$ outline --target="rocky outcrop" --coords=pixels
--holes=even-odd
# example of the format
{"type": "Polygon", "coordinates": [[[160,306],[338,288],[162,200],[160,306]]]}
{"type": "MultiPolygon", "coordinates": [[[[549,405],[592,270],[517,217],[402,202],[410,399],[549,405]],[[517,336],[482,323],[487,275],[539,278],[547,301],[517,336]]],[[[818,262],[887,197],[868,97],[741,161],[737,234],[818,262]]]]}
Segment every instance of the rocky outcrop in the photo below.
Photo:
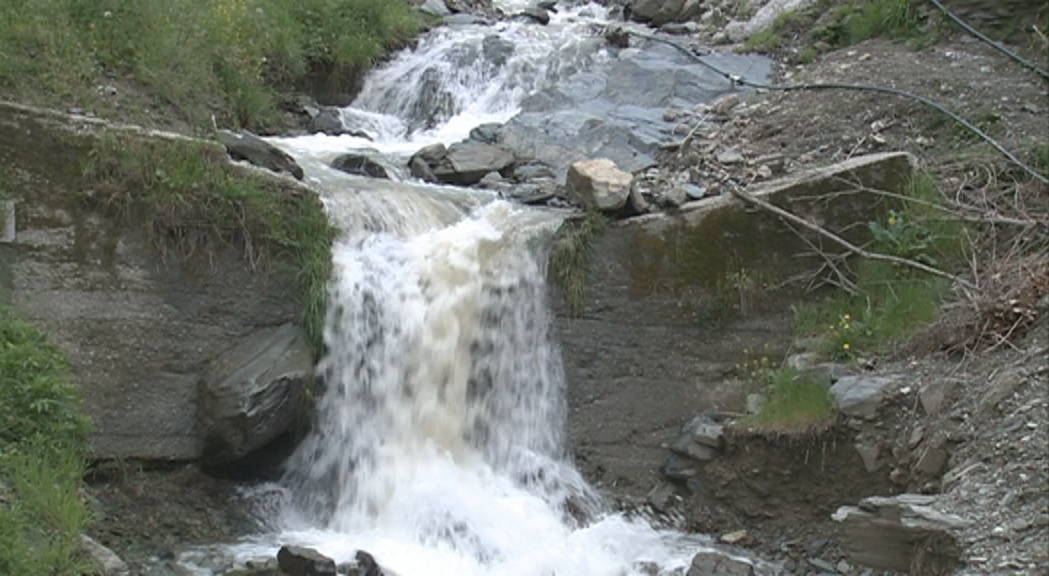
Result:
{"type": "MultiPolygon", "coordinates": [[[[299,319],[302,307],[289,263],[275,256],[265,274],[254,268],[238,247],[214,246],[205,254],[160,253],[140,221],[114,217],[87,199],[93,184],[85,178],[82,163],[99,139],[117,128],[23,107],[0,105],[0,165],[19,167],[5,178],[5,191],[16,204],[18,215],[14,243],[0,243],[0,289],[68,355],[74,380],[81,388],[85,410],[92,419],[92,457],[162,460],[193,460],[200,456],[195,407],[198,382],[215,354],[246,334],[266,326],[276,326],[299,319]]],[[[269,172],[231,165],[231,176],[247,169],[267,179],[276,194],[301,195],[305,190],[292,179],[268,176],[269,172]]]]}
{"type": "Polygon", "coordinates": [[[349,153],[338,156],[331,162],[331,167],[337,170],[350,174],[382,179],[390,179],[389,174],[384,166],[378,162],[362,154],[349,153]]]}
{"type": "Polygon", "coordinates": [[[290,174],[300,181],[304,176],[302,168],[287,154],[257,136],[246,131],[234,132],[227,130],[220,130],[217,134],[219,140],[226,148],[230,156],[235,160],[245,161],[252,164],[278,173],[282,172],[290,174]]]}
{"type": "Polygon", "coordinates": [[[226,465],[237,461],[286,433],[303,411],[307,388],[313,378],[313,360],[303,332],[291,323],[279,327],[259,330],[219,356],[211,365],[198,390],[197,413],[198,430],[202,443],[202,460],[205,465],[214,466],[226,465]]]}
{"type": "Polygon", "coordinates": [[[604,159],[595,159],[575,162],[569,168],[565,190],[566,196],[579,205],[605,212],[614,212],[624,207],[631,191],[632,175],[619,169],[612,160],[604,159]]]}
{"type": "Polygon", "coordinates": [[[959,550],[952,532],[965,527],[968,523],[962,518],[935,510],[936,496],[912,494],[902,494],[894,497],[872,497],[863,499],[857,507],[846,506],[838,509],[832,518],[842,524],[843,548],[853,562],[875,568],[918,574],[939,575],[954,574],[959,565],[959,550]]]}
{"type": "Polygon", "coordinates": [[[830,395],[837,411],[847,416],[862,418],[874,418],[883,399],[893,385],[901,379],[894,375],[847,375],[838,379],[830,389],[830,395]]]}
{"type": "MultiPolygon", "coordinates": [[[[789,341],[790,320],[788,303],[798,296],[782,279],[819,266],[820,262],[797,257],[811,250],[797,234],[773,216],[750,210],[729,195],[682,203],[676,213],[646,215],[615,222],[594,242],[586,275],[587,292],[574,318],[564,303],[557,312],[567,380],[574,451],[594,481],[616,482],[617,489],[645,496],[667,456],[666,449],[678,440],[683,423],[706,411],[743,411],[745,402],[738,387],[725,382],[724,374],[732,370],[747,348],[758,349],[770,342],[789,341]]],[[[909,155],[893,153],[853,158],[843,163],[755,186],[750,192],[862,242],[864,230],[854,224],[866,221],[881,198],[867,193],[834,194],[849,189],[851,179],[881,190],[902,190],[913,169],[909,155]]]]}
{"type": "Polygon", "coordinates": [[[285,545],[278,550],[277,558],[281,572],[289,576],[337,576],[336,563],[331,559],[310,548],[298,546],[285,545]]]}

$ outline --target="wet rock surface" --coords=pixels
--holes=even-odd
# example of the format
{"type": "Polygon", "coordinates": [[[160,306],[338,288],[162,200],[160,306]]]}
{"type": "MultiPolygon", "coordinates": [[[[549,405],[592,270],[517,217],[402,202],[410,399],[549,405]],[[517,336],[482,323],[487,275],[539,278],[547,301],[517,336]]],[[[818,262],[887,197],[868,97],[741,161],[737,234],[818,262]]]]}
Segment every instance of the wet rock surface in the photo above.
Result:
{"type": "Polygon", "coordinates": [[[216,358],[199,385],[197,401],[197,424],[203,445],[201,459],[206,466],[220,466],[232,464],[288,432],[303,412],[307,389],[313,379],[313,358],[303,331],[290,323],[276,328],[264,329],[248,336],[216,358]]]}
{"type": "Polygon", "coordinates": [[[301,181],[304,175],[302,168],[289,155],[255,135],[245,131],[235,132],[220,129],[217,134],[219,140],[226,148],[231,157],[235,160],[241,160],[272,171],[288,173],[301,181]]]}

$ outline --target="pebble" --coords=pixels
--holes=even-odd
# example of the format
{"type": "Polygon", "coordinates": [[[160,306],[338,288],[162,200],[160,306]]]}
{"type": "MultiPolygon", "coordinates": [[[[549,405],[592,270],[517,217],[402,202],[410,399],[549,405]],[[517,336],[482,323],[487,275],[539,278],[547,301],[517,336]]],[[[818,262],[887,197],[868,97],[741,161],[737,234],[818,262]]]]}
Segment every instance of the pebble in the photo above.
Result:
{"type": "Polygon", "coordinates": [[[746,539],[748,535],[747,530],[739,530],[734,532],[726,533],[720,537],[721,542],[732,545],[740,542],[746,539]]]}

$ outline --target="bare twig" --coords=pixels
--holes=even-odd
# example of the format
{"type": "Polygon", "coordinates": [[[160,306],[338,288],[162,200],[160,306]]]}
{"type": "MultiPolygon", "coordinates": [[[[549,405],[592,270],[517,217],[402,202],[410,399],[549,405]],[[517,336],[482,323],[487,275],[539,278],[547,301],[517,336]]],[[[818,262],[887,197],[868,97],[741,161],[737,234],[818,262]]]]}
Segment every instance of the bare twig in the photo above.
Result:
{"type": "Polygon", "coordinates": [[[928,265],[913,260],[866,250],[825,229],[787,211],[737,188],[731,188],[730,192],[742,201],[773,214],[785,220],[793,223],[832,241],[854,254],[872,260],[878,260],[888,262],[915,269],[936,276],[950,280],[970,289],[975,287],[966,280],[928,265]]]}

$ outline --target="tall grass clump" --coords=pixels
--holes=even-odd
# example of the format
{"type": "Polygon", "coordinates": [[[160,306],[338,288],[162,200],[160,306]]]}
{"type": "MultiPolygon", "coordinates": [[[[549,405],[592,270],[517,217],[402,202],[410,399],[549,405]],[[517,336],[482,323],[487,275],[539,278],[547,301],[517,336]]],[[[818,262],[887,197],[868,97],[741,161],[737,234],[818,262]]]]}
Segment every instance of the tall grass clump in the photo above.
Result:
{"type": "MultiPolygon", "coordinates": [[[[823,345],[823,351],[837,358],[848,359],[860,354],[885,352],[908,338],[921,326],[935,319],[942,305],[951,296],[951,286],[948,280],[890,262],[875,260],[861,260],[855,263],[855,293],[838,291],[819,301],[794,306],[794,330],[798,337],[818,337],[823,345]]],[[[955,270],[964,264],[966,231],[964,225],[945,210],[942,197],[931,177],[919,172],[907,184],[901,204],[868,224],[873,240],[869,247],[871,251],[914,260],[945,270],[955,270]]]]}
{"type": "Polygon", "coordinates": [[[77,491],[83,472],[88,423],[80,411],[78,393],[69,378],[69,369],[63,354],[32,325],[18,318],[5,306],[0,303],[0,574],[46,574],[62,576],[81,574],[87,569],[77,552],[81,533],[90,519],[77,491]]]}
{"type": "Polygon", "coordinates": [[[220,147],[190,141],[148,140],[111,136],[98,142],[89,155],[85,169],[87,177],[95,186],[93,201],[112,214],[142,223],[161,254],[210,257],[224,246],[234,246],[244,253],[249,265],[261,271],[274,261],[293,267],[303,308],[302,324],[316,354],[321,350],[326,291],[331,265],[330,252],[335,233],[319,199],[309,191],[283,188],[274,182],[251,174],[234,172],[220,147]]]}
{"type": "Polygon", "coordinates": [[[333,91],[351,88],[359,74],[388,51],[403,46],[423,25],[408,0],[134,0],[6,0],[0,4],[0,91],[18,98],[50,98],[56,104],[89,106],[98,99],[97,86],[118,80],[144,89],[149,96],[175,109],[186,120],[201,130],[209,126],[213,113],[219,122],[251,128],[273,120],[279,91],[312,87],[319,81],[333,91]]]}
{"type": "Polygon", "coordinates": [[[582,313],[585,302],[588,278],[588,269],[594,246],[604,233],[606,224],[604,216],[598,210],[588,210],[583,218],[564,222],[555,239],[550,258],[551,267],[554,278],[561,291],[571,316],[578,316],[582,313]]]}
{"type": "Polygon", "coordinates": [[[763,433],[795,435],[816,432],[826,427],[833,421],[834,413],[829,394],[829,387],[825,379],[821,379],[813,373],[801,371],[788,367],[770,367],[766,357],[760,360],[754,359],[740,369],[746,385],[762,394],[763,401],[758,411],[745,417],[741,423],[763,433]]]}

